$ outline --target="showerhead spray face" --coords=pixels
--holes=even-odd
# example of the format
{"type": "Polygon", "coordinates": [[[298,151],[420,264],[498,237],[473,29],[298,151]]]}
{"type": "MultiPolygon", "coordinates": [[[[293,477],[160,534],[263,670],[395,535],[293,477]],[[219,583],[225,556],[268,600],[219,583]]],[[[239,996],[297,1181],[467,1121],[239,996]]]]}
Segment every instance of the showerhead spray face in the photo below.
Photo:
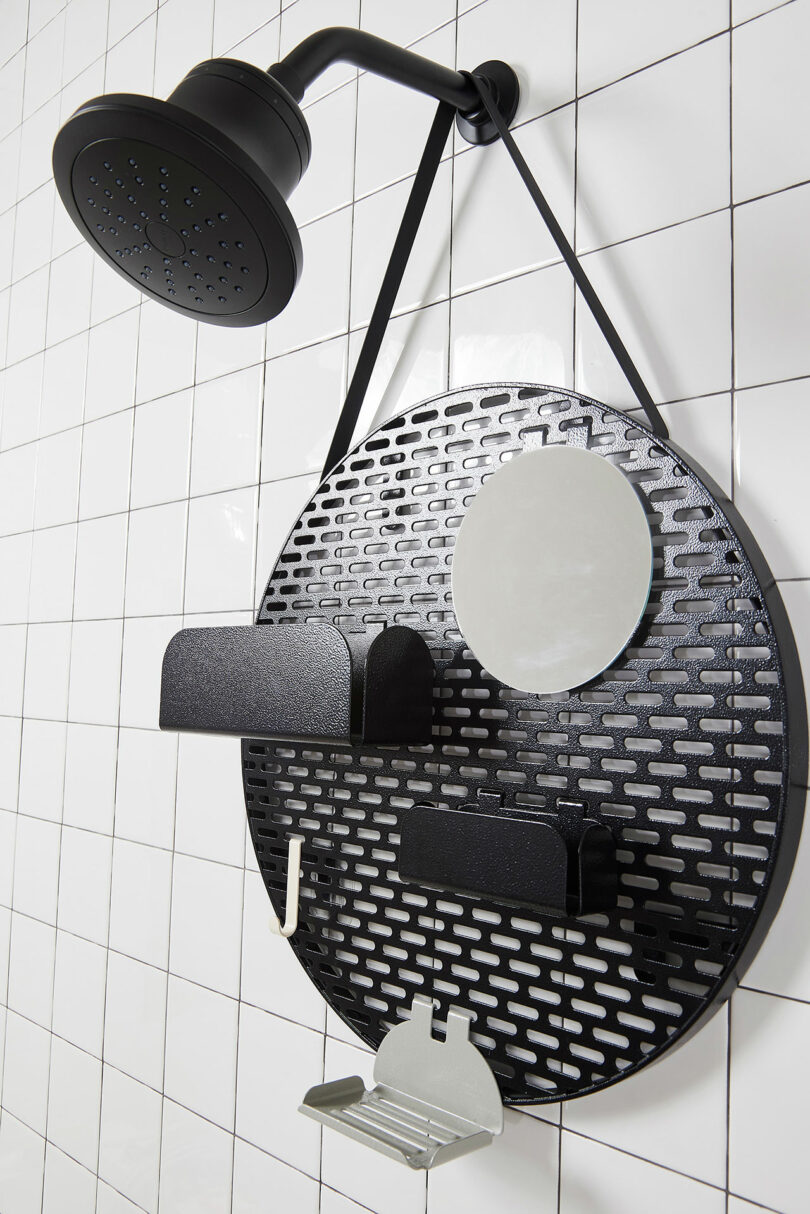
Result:
{"type": "Polygon", "coordinates": [[[301,240],[286,201],[308,166],[311,142],[304,117],[292,96],[266,72],[236,60],[214,59],[195,66],[165,102],[139,95],[111,94],[84,103],[60,130],[53,151],[54,176],[62,201],[82,235],[115,270],[152,298],[193,319],[226,326],[256,325],[275,317],[288,303],[302,268],[301,240]]]}

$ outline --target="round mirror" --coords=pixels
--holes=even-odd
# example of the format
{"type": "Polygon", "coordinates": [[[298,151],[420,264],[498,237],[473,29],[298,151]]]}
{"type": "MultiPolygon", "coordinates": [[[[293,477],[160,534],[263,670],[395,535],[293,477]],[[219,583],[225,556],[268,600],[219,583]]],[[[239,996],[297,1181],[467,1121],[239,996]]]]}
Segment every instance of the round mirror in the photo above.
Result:
{"type": "Polygon", "coordinates": [[[524,692],[550,694],[579,687],[608,668],[625,648],[639,624],[650,593],[652,570],[652,543],[645,510],[628,479],[606,458],[578,446],[555,445],[524,453],[508,461],[486,480],[470,505],[457,535],[452,568],[452,596],[459,628],[480,665],[502,682],[524,692]]]}

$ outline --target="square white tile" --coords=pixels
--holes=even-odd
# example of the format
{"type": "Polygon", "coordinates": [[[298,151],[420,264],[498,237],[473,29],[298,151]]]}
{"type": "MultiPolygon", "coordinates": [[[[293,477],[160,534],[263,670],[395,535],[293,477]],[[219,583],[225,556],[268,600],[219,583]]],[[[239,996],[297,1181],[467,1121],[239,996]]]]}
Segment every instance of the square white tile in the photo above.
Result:
{"type": "Polygon", "coordinates": [[[43,721],[29,718],[23,722],[22,751],[20,765],[20,787],[18,807],[21,813],[56,821],[62,821],[63,781],[65,765],[66,724],[55,721],[43,721]]]}
{"type": "Polygon", "coordinates": [[[162,1091],[164,1070],[164,1048],[167,994],[167,975],[150,965],[110,950],[107,960],[107,988],[103,1032],[105,1061],[127,1075],[157,1090],[162,1091]]]}
{"type": "Polygon", "coordinates": [[[577,127],[578,252],[583,252],[702,215],[728,205],[730,163],[728,113],[729,81],[729,51],[727,38],[717,38],[600,91],[580,102],[577,127]]]}
{"type": "Polygon", "coordinates": [[[272,1192],[280,1208],[293,1210],[298,1214],[317,1214],[325,1208],[322,1204],[319,1208],[319,1187],[316,1181],[243,1140],[236,1137],[234,1147],[233,1176],[233,1214],[263,1214],[266,1208],[267,1194],[272,1192]]]}
{"type": "Polygon", "coordinates": [[[559,264],[454,298],[451,303],[450,366],[450,387],[481,383],[531,382],[570,387],[573,379],[572,352],[573,285],[567,268],[559,264]]]}
{"type": "Polygon", "coordinates": [[[169,640],[182,626],[182,616],[158,616],[126,619],[124,625],[121,683],[120,719],[122,725],[151,729],[158,729],[161,667],[164,652],[169,640]]]}
{"type": "Polygon", "coordinates": [[[2,625],[0,629],[0,667],[3,671],[3,678],[0,682],[0,713],[12,716],[21,714],[22,710],[25,666],[26,629],[24,625],[2,625]]]}
{"type": "Polygon", "coordinates": [[[518,74],[521,90],[521,99],[516,121],[523,122],[556,108],[573,99],[576,86],[576,8],[564,0],[539,0],[528,6],[520,0],[487,0],[486,4],[471,7],[458,20],[456,67],[469,71],[491,59],[500,59],[511,65],[518,74]]]}
{"type": "MultiPolygon", "coordinates": [[[[354,209],[352,253],[350,325],[352,329],[368,324],[375,304],[413,181],[410,178],[369,195],[358,202],[354,209]]],[[[439,167],[395,302],[394,312],[407,311],[446,298],[450,289],[451,199],[451,165],[448,161],[439,167]]]]}
{"type": "Polygon", "coordinates": [[[130,309],[90,329],[89,335],[85,400],[85,420],[90,421],[131,408],[134,403],[134,379],[138,346],[140,308],[130,309]]]}
{"type": "MultiPolygon", "coordinates": [[[[730,265],[731,248],[728,213],[721,213],[645,236],[584,257],[583,266],[654,399],[658,402],[680,400],[730,389],[731,333],[730,265]]],[[[577,298],[576,389],[619,408],[636,408],[636,400],[583,299],[577,298]]]]}
{"type": "MultiPolygon", "coordinates": [[[[0,445],[5,450],[34,440],[40,435],[41,408],[45,355],[41,353],[8,367],[3,374],[3,400],[2,423],[0,427],[0,445]]],[[[12,218],[14,212],[7,212],[12,218]]]]}
{"type": "Polygon", "coordinates": [[[355,146],[357,91],[355,83],[351,82],[306,107],[306,116],[312,144],[312,154],[306,171],[290,200],[291,209],[296,222],[300,226],[351,203],[352,199],[355,146]]]}
{"type": "Polygon", "coordinates": [[[65,824],[105,834],[112,834],[117,758],[117,732],[114,727],[71,723],[67,727],[63,817],[65,824]]]}
{"type": "Polygon", "coordinates": [[[110,948],[165,970],[168,962],[169,938],[169,912],[171,897],[171,853],[123,840],[115,840],[113,848],[112,889],[110,916],[110,948]]]}
{"type": "Polygon", "coordinates": [[[735,398],[734,467],[735,504],[754,533],[776,579],[810,576],[810,537],[804,524],[805,495],[801,456],[804,436],[809,423],[810,379],[739,392],[735,398]]]}
{"type": "Polygon", "coordinates": [[[60,852],[58,923],[59,928],[106,947],[108,937],[112,843],[109,837],[70,827],[63,827],[60,852]]]}
{"type": "Polygon", "coordinates": [[[7,1003],[9,1008],[46,1029],[51,1029],[53,1002],[56,932],[53,926],[14,912],[11,917],[10,950],[7,1003]]]}
{"type": "MultiPolygon", "coordinates": [[[[448,381],[448,354],[450,323],[450,304],[443,302],[394,318],[388,327],[365,397],[352,440],[355,444],[382,422],[419,402],[446,390],[448,381]]],[[[349,342],[349,358],[350,374],[354,370],[366,331],[362,330],[351,334],[349,342]]]]}
{"type": "Polygon", "coordinates": [[[320,1165],[320,1130],[316,1123],[296,1111],[308,1086],[322,1082],[323,1064],[323,1037],[316,1032],[242,1004],[240,1010],[236,1121],[236,1132],[239,1137],[283,1159],[298,1170],[317,1178],[320,1165]]]}
{"type": "Polygon", "coordinates": [[[151,14],[114,45],[110,44],[110,34],[108,29],[108,44],[110,48],[106,57],[106,86],[120,92],[152,94],[154,85],[154,52],[157,16],[155,5],[151,14]]]}
{"type": "Polygon", "coordinates": [[[188,538],[184,608],[186,612],[236,611],[251,607],[256,529],[257,490],[253,488],[232,491],[194,499],[189,503],[188,538]]]}
{"type": "Polygon", "coordinates": [[[122,620],[104,620],[88,622],[77,622],[72,626],[68,717],[71,721],[93,724],[111,725],[117,723],[120,685],[122,626],[122,620]]]}
{"type": "MultiPolygon", "coordinates": [[[[498,143],[479,149],[470,149],[455,157],[453,187],[453,250],[452,283],[454,294],[559,260],[560,255],[506,150],[498,143]]],[[[537,180],[568,240],[573,241],[575,116],[573,104],[521,126],[515,136],[520,150],[537,180]]]]}
{"type": "Polygon", "coordinates": [[[158,1093],[106,1065],[103,1078],[99,1164],[99,1176],[122,1195],[150,1214],[156,1214],[160,1157],[162,1099],[158,1093]]]}
{"type": "Polygon", "coordinates": [[[810,186],[804,186],[739,206],[734,213],[734,266],[735,383],[739,387],[757,385],[810,374],[810,355],[804,337],[810,318],[810,254],[804,226],[810,192],[810,186]]]}
{"type": "Polygon", "coordinates": [[[106,953],[102,947],[61,930],[56,932],[56,958],[53,1001],[53,1032],[97,1058],[101,1058],[106,984],[106,953]]]}
{"type": "Polygon", "coordinates": [[[603,1214],[646,1214],[653,1209],[662,1214],[679,1214],[687,1209],[692,1214],[726,1214],[725,1192],[679,1174],[654,1165],[627,1153],[614,1150],[598,1142],[563,1131],[561,1166],[560,1214],[588,1214],[597,1209],[603,1214]]]}
{"type": "Polygon", "coordinates": [[[92,1172],[97,1170],[101,1097],[101,1061],[55,1036],[52,1041],[48,1109],[48,1139],[92,1172]]]}
{"type": "Polygon", "coordinates": [[[96,619],[120,617],[123,613],[124,599],[124,583],[127,548],[128,516],[122,513],[85,521],[77,526],[75,585],[73,600],[73,614],[75,619],[96,619]]]}
{"type": "Polygon", "coordinates": [[[162,1209],[192,1214],[217,1214],[230,1207],[233,1164],[233,1137],[203,1118],[168,1100],[164,1102],[160,1179],[160,1204],[162,1209]]]}
{"type": "Polygon", "coordinates": [[[347,331],[349,312],[349,284],[352,214],[351,208],[345,208],[305,226],[301,232],[303,251],[303,269],[293,297],[283,313],[268,324],[266,354],[271,358],[291,350],[310,345],[347,331]]]}
{"type": "Polygon", "coordinates": [[[133,415],[131,409],[87,424],[82,431],[81,483],[79,499],[79,518],[84,519],[121,512],[128,509],[133,415]]]}
{"type": "Polygon", "coordinates": [[[230,1133],[234,1129],[238,1012],[239,1006],[236,1000],[171,975],[169,979],[166,1027],[166,1054],[164,1088],[166,1096],[230,1133]]]}
{"type": "Polygon", "coordinates": [[[619,0],[608,7],[595,0],[582,0],[578,14],[578,87],[581,95],[688,48],[728,27],[728,4],[723,0],[688,0],[673,6],[650,6],[642,0],[619,0]]]}
{"type": "Polygon", "coordinates": [[[131,509],[176,501],[185,497],[188,491],[193,392],[188,389],[183,391],[137,407],[135,413],[131,496],[131,509]]]}
{"type": "Polygon", "coordinates": [[[231,327],[207,326],[203,337],[197,344],[195,382],[199,384],[210,379],[230,374],[263,362],[265,348],[265,326],[231,327]]]}
{"type": "Polygon", "coordinates": [[[172,896],[170,970],[174,974],[236,998],[239,992],[239,959],[241,931],[243,872],[239,869],[177,854],[174,859],[172,896]]]}
{"type": "MultiPolygon", "coordinates": [[[[355,179],[355,198],[360,198],[408,177],[416,171],[436,110],[436,101],[422,93],[404,89],[400,85],[369,72],[361,74],[358,85],[355,179]]],[[[452,67],[455,50],[455,32],[452,26],[445,26],[414,44],[410,49],[424,57],[452,67]]],[[[452,141],[449,136],[444,155],[449,153],[452,141]]]]}
{"type": "Polygon", "coordinates": [[[187,505],[184,500],[132,511],[129,516],[129,529],[125,603],[127,615],[165,615],[182,611],[185,568],[187,505]]]}
{"type": "Polygon", "coordinates": [[[34,621],[63,621],[71,619],[75,576],[77,525],[72,523],[62,526],[49,528],[35,532],[33,537],[29,605],[29,620],[34,621]]]}
{"type": "Polygon", "coordinates": [[[122,728],[119,734],[115,816],[115,837],[169,849],[173,846],[178,739],[175,734],[146,730],[122,728]]]}
{"type": "Polygon", "coordinates": [[[48,1143],[46,1151],[42,1214],[81,1214],[90,1209],[95,1201],[97,1182],[95,1172],[84,1167],[62,1151],[48,1143]]]}
{"type": "Polygon", "coordinates": [[[558,1190],[559,1131],[557,1127],[515,1111],[505,1111],[504,1130],[485,1151],[474,1152],[460,1160],[455,1168],[437,1169],[428,1173],[427,1214],[485,1214],[496,1209],[528,1210],[532,1208],[553,1208],[558,1190]]]}
{"type": "Polygon", "coordinates": [[[42,1204],[45,1139],[5,1111],[0,1126],[0,1201],[4,1207],[15,1210],[22,1214],[41,1214],[42,1204]]]}
{"type": "Polygon", "coordinates": [[[70,623],[53,623],[33,624],[29,626],[26,659],[24,702],[24,709],[26,716],[61,720],[65,718],[68,699],[68,682],[72,640],[70,623]]]}
{"type": "Polygon", "coordinates": [[[197,386],[194,392],[193,436],[191,458],[191,495],[195,496],[239,488],[258,483],[259,446],[263,369],[261,365],[218,378],[197,386]]]}
{"type": "Polygon", "coordinates": [[[71,429],[43,439],[38,445],[37,460],[38,478],[35,504],[34,525],[38,528],[74,522],[77,518],[82,434],[79,429],[71,429]]]}
{"type": "Polygon", "coordinates": [[[209,860],[241,866],[244,853],[246,820],[242,775],[240,741],[235,738],[188,733],[180,735],[177,767],[177,806],[174,845],[177,851],[209,860]]]}
{"type": "Polygon", "coordinates": [[[810,175],[810,140],[806,125],[795,119],[810,107],[810,88],[803,65],[802,51],[810,38],[810,12],[805,4],[787,4],[769,14],[765,19],[744,25],[733,32],[733,152],[734,200],[738,202],[806,181],[810,175]]]}
{"type": "Polygon", "coordinates": [[[36,444],[29,444],[0,453],[0,533],[5,535],[29,530],[33,527],[35,499],[37,448],[36,444]]]}
{"type": "Polygon", "coordinates": [[[724,1186],[726,1162],[727,1066],[727,1013],[721,1009],[693,1038],[657,1063],[611,1087],[563,1106],[563,1126],[714,1185],[724,1186]]]}
{"type": "MultiPolygon", "coordinates": [[[[140,334],[135,399],[139,403],[180,391],[191,385],[194,379],[194,362],[198,327],[195,322],[153,301],[149,300],[141,305],[140,334]]],[[[178,73],[177,84],[183,75],[178,73]]]]}
{"type": "Polygon", "coordinates": [[[88,327],[90,320],[92,277],[93,267],[91,250],[83,243],[51,261],[49,281],[47,323],[47,344],[54,344],[77,334],[88,327]]]}
{"type": "Polygon", "coordinates": [[[155,93],[159,96],[166,96],[196,63],[210,57],[212,44],[214,0],[202,0],[192,6],[185,0],[167,0],[159,6],[155,66],[155,93]]]}
{"type": "Polygon", "coordinates": [[[339,337],[271,360],[266,365],[265,376],[261,463],[261,479],[265,481],[317,471],[321,469],[346,391],[347,338],[339,337]]]}
{"type": "Polygon", "coordinates": [[[808,1062],[804,1052],[795,1048],[795,1043],[804,1039],[810,1019],[810,1007],[796,1001],[740,990],[733,1000],[730,1083],[729,1188],[733,1193],[789,1214],[800,1211],[807,1188],[810,1163],[802,1146],[801,1128],[810,1114],[808,1092],[808,1062]]]}
{"type": "Polygon", "coordinates": [[[31,561],[32,537],[30,533],[0,539],[0,558],[5,576],[0,584],[0,623],[4,624],[24,622],[26,616],[29,592],[31,561]]]}
{"type": "Polygon", "coordinates": [[[21,750],[21,720],[8,717],[0,717],[0,760],[2,764],[0,771],[0,806],[6,811],[17,813],[17,806],[19,782],[19,761],[21,750]]]}
{"type": "Polygon", "coordinates": [[[10,1010],[6,1014],[5,1037],[5,1054],[3,1076],[3,1123],[9,1113],[40,1134],[45,1135],[47,1112],[51,1038],[48,1031],[10,1010]]]}
{"type": "Polygon", "coordinates": [[[270,922],[274,910],[259,872],[247,872],[245,876],[245,887],[242,938],[242,975],[240,996],[243,1001],[320,1032],[324,1032],[326,1005],[325,1000],[310,979],[287,941],[270,930],[270,922]]]}
{"type": "Polygon", "coordinates": [[[15,845],[13,904],[15,910],[52,925],[56,924],[57,896],[60,856],[60,827],[56,823],[18,815],[15,845]]]}

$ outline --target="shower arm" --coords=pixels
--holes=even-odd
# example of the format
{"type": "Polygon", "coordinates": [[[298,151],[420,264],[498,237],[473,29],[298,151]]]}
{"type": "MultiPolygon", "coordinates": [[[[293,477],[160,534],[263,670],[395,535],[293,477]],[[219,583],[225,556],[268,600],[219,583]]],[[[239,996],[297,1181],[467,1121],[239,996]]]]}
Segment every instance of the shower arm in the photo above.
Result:
{"type": "Polygon", "coordinates": [[[315,79],[335,62],[345,62],[384,78],[431,96],[450,105],[472,123],[480,115],[483,123],[486,119],[478,91],[469,75],[449,68],[364,31],[348,27],[331,27],[312,34],[293,49],[279,62],[269,68],[268,73],[276,80],[299,102],[315,79]]]}

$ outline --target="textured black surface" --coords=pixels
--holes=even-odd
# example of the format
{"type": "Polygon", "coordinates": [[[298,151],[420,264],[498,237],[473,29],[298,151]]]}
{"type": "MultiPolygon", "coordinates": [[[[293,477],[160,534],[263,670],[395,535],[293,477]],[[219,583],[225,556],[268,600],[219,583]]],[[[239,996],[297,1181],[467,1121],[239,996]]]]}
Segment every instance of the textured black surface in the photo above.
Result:
{"type": "MultiPolygon", "coordinates": [[[[682,1039],[734,986],[777,909],[799,840],[806,773],[806,715],[797,654],[778,591],[745,525],[716,487],[690,469],[681,453],[613,409],[568,393],[527,384],[457,390],[415,407],[368,436],[324,481],[300,515],[271,575],[258,617],[265,625],[323,619],[345,628],[394,621],[419,630],[431,646],[436,666],[433,746],[400,748],[295,746],[243,741],[243,769],[249,824],[261,871],[277,913],[283,911],[288,834],[304,835],[301,924],[290,945],[331,1006],[374,1048],[419,991],[435,998],[441,1020],[452,1003],[475,1012],[474,1039],[493,1066],[506,1102],[546,1101],[586,1093],[628,1074],[682,1039]],[[648,513],[655,553],[653,590],[644,620],[623,657],[598,679],[566,696],[530,697],[501,685],[481,669],[458,634],[449,594],[454,533],[483,478],[519,450],[560,442],[580,442],[615,463],[633,483],[648,513]],[[559,799],[584,800],[587,818],[608,825],[616,840],[620,890],[617,909],[578,919],[542,915],[485,899],[405,885],[397,879],[400,817],[416,802],[461,806],[489,787],[503,791],[505,807],[556,814],[559,799]]],[[[553,517],[524,524],[553,527],[553,517]]]]}
{"type": "Polygon", "coordinates": [[[239,626],[184,629],[171,639],[163,659],[161,687],[160,728],[240,733],[253,731],[262,736],[351,740],[352,661],[345,637],[328,623],[279,627],[274,634],[255,626],[239,626]]]}
{"type": "Polygon", "coordinates": [[[366,633],[344,635],[332,625],[324,621],[280,626],[272,631],[256,626],[197,627],[179,631],[168,644],[161,667],[160,728],[255,735],[260,737],[384,743],[427,742],[431,739],[433,664],[426,643],[419,634],[403,626],[388,627],[370,640],[366,633]]]}
{"type": "Polygon", "coordinates": [[[569,837],[549,815],[485,812],[494,794],[482,795],[483,808],[476,805],[449,808],[432,805],[414,805],[399,814],[400,841],[398,875],[405,884],[430,884],[444,890],[454,890],[527,905],[535,911],[578,913],[615,908],[617,892],[615,846],[611,833],[604,825],[582,821],[569,837]],[[586,857],[580,874],[579,855],[586,857]]]}

